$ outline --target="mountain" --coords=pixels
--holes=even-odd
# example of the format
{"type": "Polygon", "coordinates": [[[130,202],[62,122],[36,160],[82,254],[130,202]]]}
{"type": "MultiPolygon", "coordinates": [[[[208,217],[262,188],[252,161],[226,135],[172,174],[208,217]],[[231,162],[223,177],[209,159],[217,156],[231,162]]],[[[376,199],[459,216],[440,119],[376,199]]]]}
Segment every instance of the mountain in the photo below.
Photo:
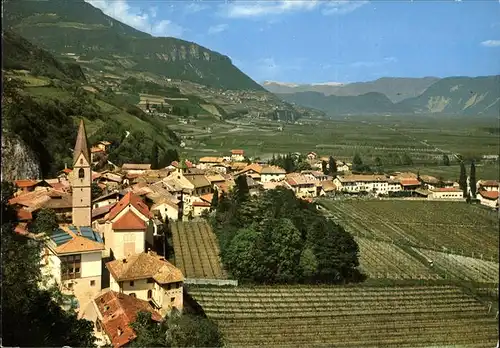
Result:
{"type": "Polygon", "coordinates": [[[373,92],[385,94],[391,101],[395,103],[411,97],[415,97],[421,94],[431,85],[440,79],[434,77],[414,78],[402,78],[384,77],[374,81],[349,83],[344,84],[332,82],[328,83],[312,84],[305,84],[301,85],[267,81],[263,83],[264,87],[273,93],[281,94],[303,92],[318,92],[326,95],[347,96],[355,96],[373,92]]]}
{"type": "Polygon", "coordinates": [[[264,90],[261,86],[234,66],[228,57],[191,42],[169,37],[153,37],[124,24],[106,15],[100,10],[82,0],[47,0],[43,1],[23,0],[4,0],[3,28],[9,28],[31,41],[55,54],[65,55],[90,69],[98,70],[106,70],[115,74],[123,74],[128,71],[152,73],[172,79],[185,80],[216,88],[238,90],[264,90]]]}
{"type": "Polygon", "coordinates": [[[314,108],[321,110],[332,116],[352,114],[352,115],[371,114],[406,113],[407,109],[397,104],[392,103],[391,100],[381,93],[372,92],[357,96],[336,96],[332,95],[328,96],[318,92],[299,92],[291,94],[279,94],[280,97],[289,102],[307,107],[314,108]]]}
{"type": "Polygon", "coordinates": [[[487,116],[500,116],[500,75],[495,76],[471,77],[454,77],[444,78],[435,83],[427,89],[424,93],[417,97],[404,100],[399,105],[404,108],[410,109],[414,112],[419,113],[437,113],[470,116],[480,115],[487,116]]]}
{"type": "Polygon", "coordinates": [[[100,91],[87,85],[87,80],[80,67],[76,63],[67,64],[60,61],[48,52],[9,30],[3,30],[2,35],[3,59],[2,134],[2,179],[11,180],[32,177],[53,176],[66,165],[72,166],[72,150],[76,135],[77,124],[82,117],[86,122],[89,138],[92,144],[103,139],[112,142],[109,159],[117,165],[126,162],[147,163],[150,159],[151,150],[154,142],[158,144],[160,155],[178,146],[180,142],[176,134],[169,129],[166,120],[146,114],[140,109],[124,100],[121,96],[109,91],[100,91]]]}
{"type": "Polygon", "coordinates": [[[278,94],[283,100],[300,105],[321,110],[332,116],[350,114],[434,114],[465,116],[473,116],[477,115],[488,116],[500,116],[500,76],[486,76],[484,77],[452,77],[440,79],[429,87],[419,96],[406,99],[398,103],[394,103],[382,93],[371,92],[355,96],[337,96],[331,95],[327,96],[319,92],[302,92],[278,94]]]}

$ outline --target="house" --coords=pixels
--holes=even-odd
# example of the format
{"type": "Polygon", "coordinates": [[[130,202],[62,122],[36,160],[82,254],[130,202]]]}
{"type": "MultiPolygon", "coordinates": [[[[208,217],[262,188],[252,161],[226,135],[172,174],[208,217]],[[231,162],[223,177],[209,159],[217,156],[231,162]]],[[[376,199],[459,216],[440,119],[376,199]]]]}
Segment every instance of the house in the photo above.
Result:
{"type": "Polygon", "coordinates": [[[98,162],[99,158],[100,158],[106,154],[106,151],[100,147],[94,146],[90,148],[91,158],[91,162],[94,163],[98,162]]]}
{"type": "Polygon", "coordinates": [[[317,184],[319,184],[319,182],[315,180],[312,180],[308,177],[302,174],[297,173],[287,174],[285,182],[288,187],[293,191],[298,198],[313,198],[318,196],[317,184]]]}
{"type": "Polygon", "coordinates": [[[15,186],[20,190],[15,194],[20,194],[34,191],[36,187],[45,187],[50,186],[43,180],[17,180],[14,182],[15,186]]]}
{"type": "Polygon", "coordinates": [[[277,166],[268,165],[263,167],[260,174],[260,180],[262,183],[274,181],[280,181],[285,180],[286,175],[286,171],[284,169],[277,166]]]}
{"type": "Polygon", "coordinates": [[[245,157],[244,156],[244,150],[238,149],[235,149],[231,150],[231,160],[236,162],[243,161],[244,161],[245,157]]]}
{"type": "Polygon", "coordinates": [[[113,205],[114,204],[118,202],[123,196],[118,190],[105,194],[95,199],[92,202],[92,208],[95,209],[105,206],[113,205]]]}
{"type": "Polygon", "coordinates": [[[100,230],[104,237],[105,249],[112,252],[115,258],[123,258],[136,253],[144,252],[146,249],[146,244],[152,245],[155,233],[154,226],[151,222],[152,215],[147,205],[143,202],[141,198],[129,191],[118,203],[116,203],[105,218],[103,223],[99,223],[96,227],[100,230]]]}
{"type": "Polygon", "coordinates": [[[206,175],[206,179],[209,181],[212,186],[213,188],[215,184],[225,182],[226,180],[224,176],[218,173],[214,173],[216,174],[208,174],[206,175]]]}
{"type": "Polygon", "coordinates": [[[440,186],[440,180],[432,176],[425,175],[421,175],[420,178],[421,183],[424,189],[428,189],[431,190],[436,188],[440,186]]]}
{"type": "Polygon", "coordinates": [[[96,146],[97,147],[104,151],[104,152],[108,152],[109,148],[111,144],[110,142],[106,141],[101,141],[97,143],[96,146]]]}
{"type": "Polygon", "coordinates": [[[203,212],[208,211],[210,210],[211,204],[211,203],[204,201],[200,199],[201,200],[196,200],[192,202],[192,216],[194,217],[198,217],[202,216],[203,212]]]}
{"type": "Polygon", "coordinates": [[[305,170],[307,171],[301,171],[301,175],[302,174],[307,177],[311,180],[320,181],[324,181],[328,180],[332,181],[333,179],[332,177],[324,174],[323,172],[317,171],[305,170]]]}
{"type": "Polygon", "coordinates": [[[345,172],[349,172],[350,170],[350,165],[342,161],[337,160],[336,162],[337,168],[337,172],[341,173],[345,172]]]}
{"type": "Polygon", "coordinates": [[[271,190],[275,189],[279,187],[284,187],[289,188],[289,187],[284,180],[283,181],[275,182],[269,182],[261,183],[261,186],[263,190],[271,190]]]}
{"type": "Polygon", "coordinates": [[[173,221],[177,221],[179,216],[179,205],[180,201],[176,199],[176,201],[170,200],[166,198],[162,198],[162,199],[154,203],[151,207],[151,212],[154,213],[156,212],[159,213],[164,221],[172,220],[173,221]]]}
{"type": "Polygon", "coordinates": [[[72,195],[67,192],[62,191],[50,188],[51,187],[39,187],[34,191],[22,194],[12,198],[9,200],[9,204],[24,208],[31,213],[34,214],[41,209],[45,208],[49,208],[54,210],[61,222],[62,221],[71,221],[73,204],[72,201],[72,195]]]}
{"type": "Polygon", "coordinates": [[[127,163],[122,165],[121,170],[127,173],[128,174],[143,174],[147,171],[151,169],[151,164],[135,164],[127,163]]]}
{"type": "Polygon", "coordinates": [[[236,175],[234,176],[245,175],[252,177],[255,181],[261,181],[261,174],[263,168],[265,168],[261,165],[257,163],[253,163],[246,166],[242,169],[234,174],[236,175]]]}
{"type": "Polygon", "coordinates": [[[416,178],[403,178],[399,180],[400,185],[401,185],[403,191],[413,191],[421,187],[421,182],[416,178]]]}
{"type": "Polygon", "coordinates": [[[104,246],[102,239],[98,233],[94,231],[89,227],[78,227],[71,225],[60,225],[58,229],[54,230],[45,241],[43,250],[41,263],[42,267],[42,274],[48,276],[48,285],[55,284],[60,287],[63,293],[74,295],[80,304],[84,304],[90,301],[101,289],[102,259],[102,253],[104,246]]]}
{"type": "Polygon", "coordinates": [[[183,307],[183,287],[184,277],[181,271],[162,257],[151,251],[131,255],[126,258],[119,259],[106,263],[106,267],[110,273],[110,289],[114,291],[126,294],[152,303],[154,307],[163,317],[174,308],[182,312],[183,307]]]}
{"type": "Polygon", "coordinates": [[[461,189],[457,188],[431,188],[430,190],[429,188],[427,199],[430,200],[453,200],[464,201],[465,199],[463,196],[463,192],[461,189]]]}
{"type": "Polygon", "coordinates": [[[479,180],[477,183],[478,190],[489,191],[494,191],[498,192],[499,190],[499,183],[498,181],[490,180],[479,180]]]}
{"type": "Polygon", "coordinates": [[[499,205],[499,191],[487,190],[482,189],[478,191],[477,199],[478,198],[480,202],[480,204],[493,208],[498,209],[499,205]]]}
{"type": "Polygon", "coordinates": [[[124,179],[122,175],[116,173],[106,172],[102,172],[100,176],[94,181],[99,184],[104,184],[106,188],[111,190],[116,189],[118,189],[122,183],[123,183],[124,179]]]}
{"type": "Polygon", "coordinates": [[[205,169],[210,168],[216,165],[220,165],[223,164],[224,160],[222,157],[203,157],[199,159],[199,168],[201,169],[205,169]]]}
{"type": "Polygon", "coordinates": [[[151,319],[157,322],[162,322],[162,316],[156,312],[149,302],[126,294],[111,290],[110,289],[96,298],[92,301],[92,311],[83,318],[92,321],[95,326],[95,337],[102,338],[104,333],[106,339],[105,342],[110,344],[116,348],[127,346],[138,336],[130,325],[135,321],[136,317],[139,312],[147,312],[151,313],[151,319]]]}
{"type": "Polygon", "coordinates": [[[313,161],[317,159],[318,157],[318,155],[314,152],[309,152],[306,156],[309,161],[313,161]]]}
{"type": "Polygon", "coordinates": [[[185,175],[185,178],[194,186],[193,195],[200,196],[207,193],[211,193],[212,191],[212,186],[210,182],[205,176],[206,175],[195,174],[197,175],[185,175]]]}
{"type": "Polygon", "coordinates": [[[334,179],[334,183],[338,191],[350,193],[369,192],[373,193],[377,195],[383,194],[387,194],[389,191],[389,178],[384,175],[354,174],[352,175],[339,175],[334,179]]]}

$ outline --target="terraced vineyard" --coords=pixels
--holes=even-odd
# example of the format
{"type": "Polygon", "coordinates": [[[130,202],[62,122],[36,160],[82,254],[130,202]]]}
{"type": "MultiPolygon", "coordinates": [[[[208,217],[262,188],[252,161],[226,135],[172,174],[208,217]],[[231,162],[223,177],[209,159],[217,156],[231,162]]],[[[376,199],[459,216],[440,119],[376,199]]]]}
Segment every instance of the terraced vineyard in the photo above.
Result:
{"type": "Polygon", "coordinates": [[[315,346],[326,347],[421,347],[452,345],[462,345],[468,347],[494,347],[498,339],[497,319],[489,313],[485,305],[466,295],[458,288],[449,286],[405,287],[278,286],[273,287],[190,287],[188,291],[202,307],[208,317],[216,321],[223,332],[230,347],[258,347],[262,346],[283,347],[315,346]]]}
{"type": "Polygon", "coordinates": [[[184,222],[178,221],[172,223],[172,235],[174,251],[174,264],[182,271],[186,278],[207,279],[226,279],[227,275],[220,263],[218,241],[210,226],[205,222],[184,222]]]}
{"type": "Polygon", "coordinates": [[[344,226],[351,233],[356,236],[367,237],[412,246],[465,255],[478,255],[482,254],[484,259],[498,262],[498,246],[499,240],[497,215],[478,207],[459,202],[385,200],[333,201],[324,199],[319,201],[329,209],[333,218],[344,226]]]}
{"type": "Polygon", "coordinates": [[[447,278],[450,278],[480,282],[499,283],[498,263],[465,256],[451,254],[429,250],[412,248],[417,252],[432,260],[435,265],[447,271],[447,278]]]}
{"type": "Polygon", "coordinates": [[[433,272],[428,267],[418,260],[408,254],[396,245],[386,242],[359,237],[354,237],[360,248],[359,258],[361,271],[371,278],[406,279],[440,279],[441,277],[433,272]]]}

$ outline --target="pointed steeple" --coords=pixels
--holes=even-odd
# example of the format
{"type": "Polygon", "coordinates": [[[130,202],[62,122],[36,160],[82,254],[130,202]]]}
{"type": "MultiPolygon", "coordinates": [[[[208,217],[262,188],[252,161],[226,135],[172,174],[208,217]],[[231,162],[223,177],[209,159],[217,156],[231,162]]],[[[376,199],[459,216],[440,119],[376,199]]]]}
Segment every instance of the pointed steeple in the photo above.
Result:
{"type": "Polygon", "coordinates": [[[87,142],[87,137],[85,127],[83,120],[80,121],[79,129],[73,154],[73,165],[75,165],[81,153],[84,157],[86,159],[89,164],[90,162],[90,156],[88,147],[87,142]]]}

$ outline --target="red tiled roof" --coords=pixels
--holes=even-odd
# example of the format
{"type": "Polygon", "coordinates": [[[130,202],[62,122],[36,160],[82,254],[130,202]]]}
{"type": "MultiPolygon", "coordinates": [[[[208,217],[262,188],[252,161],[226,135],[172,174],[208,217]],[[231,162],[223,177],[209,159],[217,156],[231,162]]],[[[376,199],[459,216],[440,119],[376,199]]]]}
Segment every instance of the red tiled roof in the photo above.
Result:
{"type": "Polygon", "coordinates": [[[400,179],[400,184],[403,186],[411,186],[420,185],[420,181],[418,179],[410,178],[400,179]]]}
{"type": "Polygon", "coordinates": [[[113,219],[126,207],[130,205],[136,208],[140,213],[149,218],[151,214],[148,208],[141,198],[129,191],[110,211],[109,220],[113,219]]]}
{"type": "Polygon", "coordinates": [[[42,181],[39,180],[16,180],[15,183],[16,186],[20,188],[25,188],[32,187],[36,185],[42,181]]]}
{"type": "Polygon", "coordinates": [[[211,205],[210,203],[206,202],[204,202],[196,201],[191,204],[195,207],[210,207],[211,205]]]}
{"type": "Polygon", "coordinates": [[[121,347],[134,340],[137,336],[130,324],[135,321],[137,314],[141,311],[146,311],[152,313],[152,319],[158,322],[162,320],[161,315],[156,312],[147,301],[141,300],[131,296],[112,291],[108,291],[94,300],[102,317],[102,323],[104,330],[110,339],[115,348],[121,347]]]}
{"type": "Polygon", "coordinates": [[[61,171],[67,174],[71,173],[72,171],[72,169],[68,168],[66,168],[61,171]]]}
{"type": "Polygon", "coordinates": [[[499,196],[499,192],[497,191],[492,191],[480,190],[479,193],[482,197],[486,199],[497,200],[499,196]]]}
{"type": "Polygon", "coordinates": [[[15,227],[14,231],[19,234],[24,235],[28,235],[29,233],[27,229],[27,223],[18,223],[15,227]]]}
{"type": "Polygon", "coordinates": [[[462,192],[462,190],[458,188],[450,187],[445,187],[443,188],[435,188],[430,190],[430,191],[435,192],[462,192]]]}
{"type": "Polygon", "coordinates": [[[23,208],[21,208],[17,210],[17,216],[20,221],[32,220],[33,217],[32,216],[31,212],[23,208]]]}
{"type": "Polygon", "coordinates": [[[115,222],[112,225],[113,230],[146,230],[146,223],[131,210],[129,210],[115,222]]]}
{"type": "Polygon", "coordinates": [[[235,149],[231,150],[231,153],[234,155],[242,155],[244,154],[244,150],[238,149],[235,149]]]}

